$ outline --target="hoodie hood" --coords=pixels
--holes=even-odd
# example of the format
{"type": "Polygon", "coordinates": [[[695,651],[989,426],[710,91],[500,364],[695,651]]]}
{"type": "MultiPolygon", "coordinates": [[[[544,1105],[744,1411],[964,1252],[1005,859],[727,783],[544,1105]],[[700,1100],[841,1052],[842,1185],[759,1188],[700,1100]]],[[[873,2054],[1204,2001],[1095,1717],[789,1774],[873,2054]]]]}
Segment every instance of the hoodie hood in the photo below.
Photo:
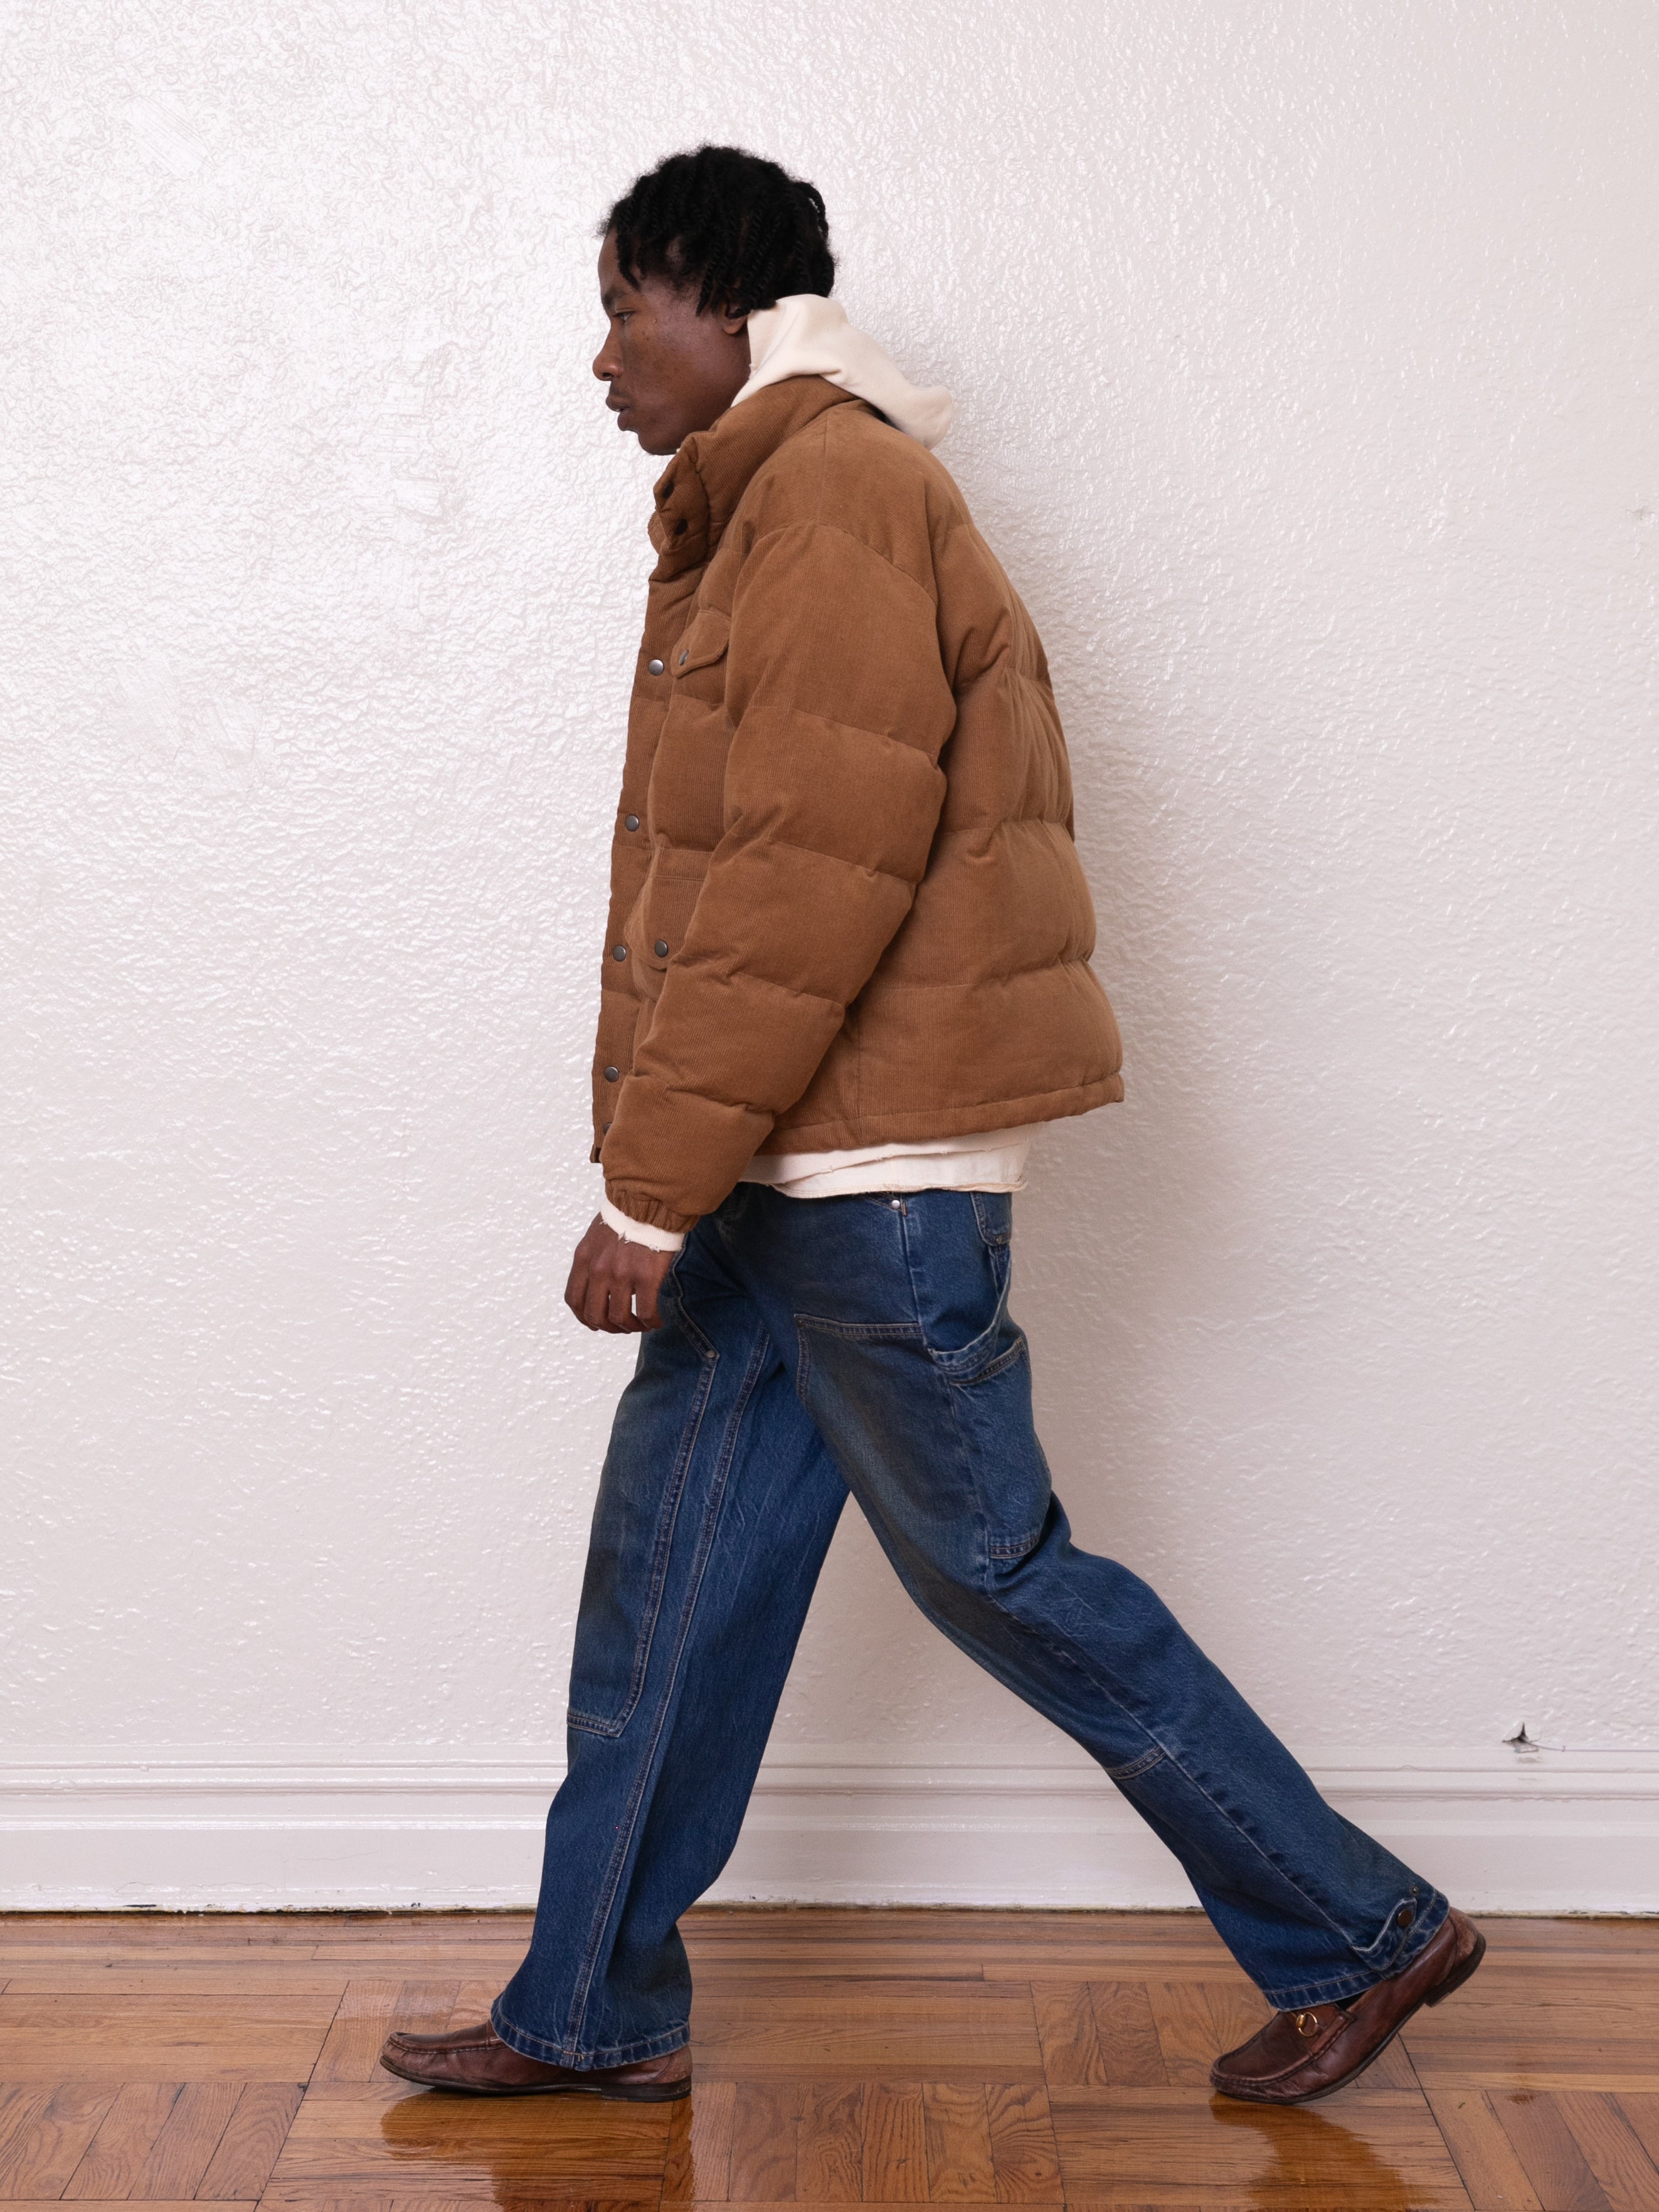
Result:
{"type": "Polygon", "coordinates": [[[764,387],[790,378],[818,376],[873,405],[898,428],[930,450],[943,440],[951,427],[955,406],[950,392],[942,386],[918,387],[911,384],[876,341],[851,325],[839,301],[809,294],[784,296],[773,307],[751,313],[748,320],[752,371],[732,404],[737,405],[764,387]]]}

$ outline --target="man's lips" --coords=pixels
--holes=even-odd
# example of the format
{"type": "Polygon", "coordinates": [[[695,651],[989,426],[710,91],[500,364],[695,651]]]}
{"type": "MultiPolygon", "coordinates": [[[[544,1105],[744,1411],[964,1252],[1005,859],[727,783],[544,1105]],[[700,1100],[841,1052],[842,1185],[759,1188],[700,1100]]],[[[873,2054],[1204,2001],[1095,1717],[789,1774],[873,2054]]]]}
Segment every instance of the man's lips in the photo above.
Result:
{"type": "Polygon", "coordinates": [[[606,406],[617,416],[617,428],[625,431],[629,426],[629,419],[633,412],[632,404],[625,397],[612,393],[606,399],[606,406]]]}

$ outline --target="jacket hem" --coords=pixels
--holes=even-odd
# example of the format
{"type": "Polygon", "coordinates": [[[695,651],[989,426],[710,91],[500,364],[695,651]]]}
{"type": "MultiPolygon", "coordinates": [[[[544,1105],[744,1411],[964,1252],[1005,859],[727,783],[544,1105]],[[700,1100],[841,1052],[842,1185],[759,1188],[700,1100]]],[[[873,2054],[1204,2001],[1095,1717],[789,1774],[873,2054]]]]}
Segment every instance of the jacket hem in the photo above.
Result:
{"type": "Polygon", "coordinates": [[[995,1133],[1007,1128],[1073,1117],[1122,1100],[1125,1090],[1121,1076],[1116,1073],[1083,1085],[1069,1085],[1061,1090],[946,1108],[933,1106],[808,1122],[777,1121],[756,1156],[860,1148],[879,1144],[995,1133]]]}

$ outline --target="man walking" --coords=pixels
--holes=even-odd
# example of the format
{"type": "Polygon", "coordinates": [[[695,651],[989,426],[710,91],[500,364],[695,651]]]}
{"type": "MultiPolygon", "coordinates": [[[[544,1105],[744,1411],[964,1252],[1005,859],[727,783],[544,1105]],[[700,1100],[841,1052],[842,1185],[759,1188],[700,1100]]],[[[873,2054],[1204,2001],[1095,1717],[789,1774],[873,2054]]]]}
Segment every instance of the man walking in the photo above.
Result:
{"type": "Polygon", "coordinates": [[[392,2035],[383,2063],[411,2081],[479,2094],[581,2093],[653,2101],[687,2093],[690,1975],[676,1922],[718,1875],[733,1845],[819,1569],[849,1490],[915,1602],[957,1645],[1085,1747],[1182,1863],[1212,1922],[1276,2014],[1212,2078],[1229,2095],[1289,2104],[1326,2094],[1370,2064],[1417,2007],[1449,1995],[1479,1965],[1484,1940],[1431,1885],[1340,1817],[1140,1579],[1073,1546],[1032,1423],[1028,1344],[1008,1311],[1012,1204],[1034,1128],[1121,1097],[1117,1030],[1091,967],[1094,918],[1073,843],[1069,769],[1040,640],[932,448],[950,422],[949,395],[914,387],[829,297],[835,271],[821,197],[770,162],[708,147],[641,177],[608,217],[599,268],[608,335],[594,365],[621,428],[671,460],[656,489],[652,575],[617,818],[593,1099],[605,1198],[577,1250],[566,1299],[590,1328],[643,1334],[637,1370],[620,1404],[597,1504],[572,1669],[568,1775],[550,1813],[543,1887],[531,1950],[483,2026],[444,2036],[392,2035]]]}

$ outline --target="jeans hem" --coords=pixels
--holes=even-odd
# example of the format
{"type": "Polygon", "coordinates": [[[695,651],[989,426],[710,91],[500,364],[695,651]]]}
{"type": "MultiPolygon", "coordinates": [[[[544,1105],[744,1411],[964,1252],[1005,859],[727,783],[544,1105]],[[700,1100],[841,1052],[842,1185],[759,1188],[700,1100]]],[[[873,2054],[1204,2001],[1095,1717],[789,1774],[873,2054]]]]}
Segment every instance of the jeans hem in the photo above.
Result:
{"type": "Polygon", "coordinates": [[[1263,1994],[1276,2010],[1287,2011],[1342,2001],[1358,1996],[1406,1972],[1439,1933],[1450,1911],[1449,1901],[1437,1892],[1420,1913],[1414,1929],[1391,1959],[1384,1972],[1357,1967],[1318,1981],[1279,1988],[1263,1988],[1263,1994]]]}
{"type": "Polygon", "coordinates": [[[601,2070],[668,2055],[689,2043],[689,2021],[623,2045],[581,2050],[568,2041],[555,2041],[535,2035],[507,2021],[501,2010],[499,1999],[489,2014],[492,2028],[500,2040],[526,2057],[575,2071],[601,2070]]]}

